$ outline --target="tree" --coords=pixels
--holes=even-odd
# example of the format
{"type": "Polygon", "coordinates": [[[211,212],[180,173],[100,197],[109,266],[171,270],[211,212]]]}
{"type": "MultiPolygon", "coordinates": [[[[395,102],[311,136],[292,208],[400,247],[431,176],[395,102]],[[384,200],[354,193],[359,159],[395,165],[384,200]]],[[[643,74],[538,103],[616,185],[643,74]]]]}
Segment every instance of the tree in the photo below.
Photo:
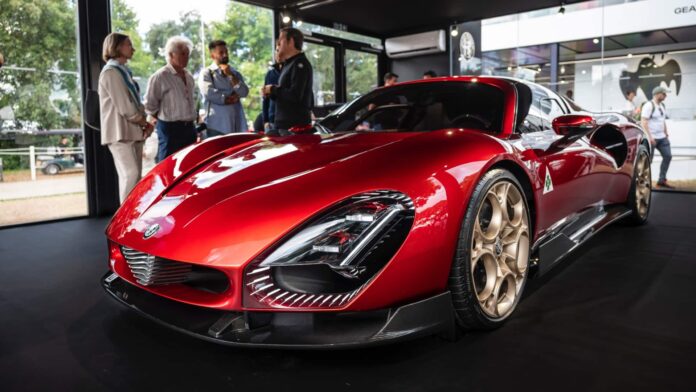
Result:
{"type": "Polygon", "coordinates": [[[0,49],[4,54],[6,65],[0,72],[0,107],[9,106],[14,114],[16,127],[34,127],[39,129],[66,128],[78,127],[80,123],[79,108],[80,99],[77,66],[76,6],[73,0],[0,0],[0,49]]]}
{"type": "Polygon", "coordinates": [[[139,22],[134,11],[127,6],[122,0],[112,0],[112,31],[117,32],[121,32],[129,36],[135,50],[135,54],[128,64],[133,73],[135,80],[139,82],[144,91],[143,84],[147,83],[147,78],[158,68],[158,64],[153,60],[153,56],[151,52],[143,48],[143,41],[137,30],[139,22]]]}
{"type": "Polygon", "coordinates": [[[370,91],[376,87],[378,82],[378,56],[375,54],[350,50],[346,50],[346,64],[347,92],[349,101],[357,97],[370,91]]]}
{"type": "Polygon", "coordinates": [[[177,36],[184,36],[192,41],[193,47],[190,55],[189,64],[187,68],[194,73],[198,73],[204,66],[203,58],[207,45],[203,40],[201,36],[202,19],[200,13],[195,10],[181,13],[179,21],[167,21],[151,26],[150,30],[146,33],[146,42],[154,58],[155,63],[160,67],[166,63],[164,49],[167,41],[170,37],[177,36]]]}
{"type": "Polygon", "coordinates": [[[213,22],[210,29],[209,40],[222,39],[227,42],[230,53],[230,64],[241,72],[250,90],[249,96],[243,100],[246,114],[249,121],[253,121],[261,110],[261,99],[259,91],[263,84],[268,67],[273,60],[272,56],[273,50],[273,25],[272,20],[273,16],[271,11],[263,8],[237,2],[230,2],[227,7],[225,19],[221,22],[213,22]]]}

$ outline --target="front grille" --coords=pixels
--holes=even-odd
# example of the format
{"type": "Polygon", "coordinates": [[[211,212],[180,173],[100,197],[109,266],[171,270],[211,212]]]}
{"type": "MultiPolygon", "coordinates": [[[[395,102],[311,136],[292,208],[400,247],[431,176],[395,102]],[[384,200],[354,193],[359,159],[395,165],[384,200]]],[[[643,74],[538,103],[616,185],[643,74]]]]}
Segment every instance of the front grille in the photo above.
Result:
{"type": "Polygon", "coordinates": [[[160,258],[123,246],[122,246],[121,251],[129,266],[131,272],[139,284],[146,286],[171,284],[182,283],[187,281],[192,270],[192,264],[175,262],[160,258]]]}

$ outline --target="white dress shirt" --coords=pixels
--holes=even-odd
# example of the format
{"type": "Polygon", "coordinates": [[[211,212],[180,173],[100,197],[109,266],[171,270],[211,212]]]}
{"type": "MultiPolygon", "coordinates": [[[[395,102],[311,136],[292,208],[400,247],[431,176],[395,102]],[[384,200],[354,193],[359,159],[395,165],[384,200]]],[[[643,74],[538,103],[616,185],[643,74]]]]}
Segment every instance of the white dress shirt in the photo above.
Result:
{"type": "Polygon", "coordinates": [[[194,94],[195,84],[193,77],[188,70],[184,70],[186,83],[181,77],[177,75],[176,71],[171,65],[167,64],[152,75],[149,80],[147,92],[145,98],[145,109],[147,113],[159,119],[167,122],[182,121],[194,121],[197,117],[194,94]]]}

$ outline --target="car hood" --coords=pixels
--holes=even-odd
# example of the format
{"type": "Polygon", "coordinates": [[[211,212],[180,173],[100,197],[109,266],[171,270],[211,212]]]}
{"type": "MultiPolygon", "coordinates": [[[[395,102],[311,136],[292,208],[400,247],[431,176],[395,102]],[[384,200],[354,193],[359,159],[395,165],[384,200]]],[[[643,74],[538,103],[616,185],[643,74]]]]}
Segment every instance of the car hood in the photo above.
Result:
{"type": "MultiPolygon", "coordinates": [[[[107,231],[108,238],[118,243],[165,258],[193,263],[238,266],[248,261],[300,224],[326,208],[352,195],[378,189],[395,189],[407,192],[410,182],[428,175],[432,170],[413,163],[413,157],[428,143],[443,137],[444,131],[425,133],[412,132],[390,133],[356,133],[325,135],[303,135],[281,138],[262,138],[246,143],[240,148],[230,149],[181,174],[170,184],[158,180],[158,176],[149,176],[142,181],[117,213],[107,231]],[[155,225],[159,228],[148,239],[143,233],[154,230],[155,225]],[[404,175],[404,167],[414,167],[404,175]]],[[[181,161],[186,160],[186,151],[169,158],[181,161]]],[[[482,138],[478,132],[464,132],[470,138],[482,138]]]]}

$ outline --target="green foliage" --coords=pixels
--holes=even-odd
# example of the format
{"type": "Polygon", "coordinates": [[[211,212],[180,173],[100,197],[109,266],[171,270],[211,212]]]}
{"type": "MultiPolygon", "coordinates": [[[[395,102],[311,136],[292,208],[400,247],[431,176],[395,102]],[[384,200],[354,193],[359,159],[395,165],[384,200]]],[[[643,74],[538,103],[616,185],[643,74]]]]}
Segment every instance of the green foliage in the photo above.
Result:
{"type": "Polygon", "coordinates": [[[346,66],[347,92],[349,101],[372,90],[378,86],[378,56],[375,54],[350,50],[346,50],[346,66]]]}
{"type": "Polygon", "coordinates": [[[0,72],[0,108],[9,106],[14,114],[16,127],[47,129],[78,127],[80,105],[77,64],[76,9],[74,0],[0,0],[0,50],[4,54],[6,65],[0,72]],[[60,90],[66,97],[56,94],[60,90]],[[56,104],[56,100],[61,100],[61,104],[56,104]]]}
{"type": "Polygon", "coordinates": [[[203,43],[201,39],[201,17],[199,11],[190,11],[181,14],[179,21],[167,21],[153,25],[146,34],[146,42],[151,53],[158,68],[164,66],[166,62],[164,50],[167,41],[170,37],[177,36],[183,36],[191,40],[193,44],[193,48],[190,55],[188,69],[195,73],[203,67],[202,57],[205,53],[207,43],[203,43]]]}
{"type": "Polygon", "coordinates": [[[178,20],[168,20],[151,26],[143,38],[137,34],[138,21],[134,12],[121,0],[113,0],[112,23],[114,30],[122,31],[130,36],[136,51],[128,65],[143,88],[146,84],[149,76],[166,63],[163,52],[167,39],[173,36],[184,36],[190,39],[194,45],[188,68],[195,76],[211,62],[206,44],[213,39],[222,39],[227,42],[230,51],[231,65],[242,74],[250,88],[250,96],[242,100],[248,120],[252,121],[261,111],[261,100],[259,91],[263,83],[268,64],[272,61],[273,43],[272,12],[266,9],[232,1],[228,3],[224,20],[201,27],[201,17],[199,11],[193,10],[182,13],[178,20]]]}
{"type": "Polygon", "coordinates": [[[313,68],[313,87],[315,104],[319,106],[336,102],[335,91],[335,56],[333,47],[310,43],[305,43],[304,50],[307,57],[313,68]]]}
{"type": "Polygon", "coordinates": [[[129,61],[128,66],[132,70],[135,80],[139,82],[143,90],[148,78],[159,66],[154,62],[153,57],[149,50],[144,50],[142,37],[138,33],[138,26],[139,22],[134,11],[129,8],[122,0],[112,0],[112,30],[116,32],[121,32],[129,36],[135,50],[133,58],[129,61]]]}
{"type": "Polygon", "coordinates": [[[263,85],[268,66],[272,61],[273,47],[273,33],[272,12],[266,9],[236,2],[229,2],[227,8],[224,21],[218,22],[213,22],[210,29],[210,33],[207,37],[209,41],[217,39],[226,40],[230,53],[230,65],[238,70],[243,76],[250,89],[249,96],[242,101],[248,121],[253,121],[261,110],[261,102],[260,89],[263,85]]]}

